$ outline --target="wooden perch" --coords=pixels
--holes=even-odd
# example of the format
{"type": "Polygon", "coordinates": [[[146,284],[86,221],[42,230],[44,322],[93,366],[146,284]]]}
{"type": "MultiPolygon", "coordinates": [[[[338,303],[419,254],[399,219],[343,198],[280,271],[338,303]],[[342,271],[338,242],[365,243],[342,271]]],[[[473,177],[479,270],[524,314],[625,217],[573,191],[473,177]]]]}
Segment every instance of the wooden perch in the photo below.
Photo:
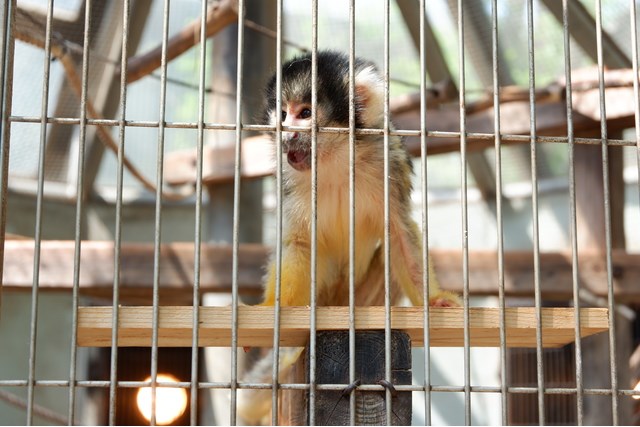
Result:
{"type": "MultiPolygon", "coordinates": [[[[194,246],[192,242],[162,244],[160,258],[160,295],[162,303],[191,304],[194,279],[194,246]]],[[[120,296],[123,303],[150,304],[153,279],[153,244],[137,243],[124,243],[121,249],[120,296]]],[[[114,274],[114,242],[82,241],[80,276],[80,288],[83,295],[110,300],[113,292],[114,274]]],[[[43,241],[41,247],[40,290],[67,291],[73,286],[74,241],[43,241]]],[[[540,254],[541,296],[547,300],[569,300],[573,299],[571,253],[549,252],[540,254]]],[[[202,248],[202,262],[200,268],[200,284],[202,292],[231,292],[232,254],[230,245],[204,244],[202,248]]],[[[34,246],[33,240],[6,240],[5,245],[4,272],[3,279],[5,290],[28,290],[32,287],[34,246]]],[[[640,254],[630,254],[620,250],[614,250],[612,261],[615,299],[619,303],[640,302],[640,254]]],[[[532,297],[534,292],[534,276],[533,253],[526,251],[507,251],[504,258],[505,274],[505,295],[516,297],[532,297]]],[[[257,295],[261,294],[264,268],[268,258],[268,248],[262,245],[241,244],[239,256],[239,290],[244,295],[257,295]]],[[[497,255],[495,251],[477,250],[469,253],[469,278],[471,295],[498,295],[497,255]]],[[[462,253],[458,250],[434,249],[429,250],[437,277],[445,289],[462,293],[462,253]]],[[[579,255],[579,272],[580,284],[583,289],[601,297],[607,297],[606,263],[601,253],[581,251],[579,255]]]]}
{"type": "MultiPolygon", "coordinates": [[[[273,343],[274,309],[270,307],[240,306],[238,310],[238,346],[271,347],[273,343]]],[[[159,345],[163,347],[190,347],[192,341],[193,307],[159,307],[159,345]]],[[[119,308],[118,346],[151,346],[153,308],[129,306],[119,308]]],[[[112,307],[80,307],[78,321],[78,345],[96,347],[110,346],[112,330],[112,307]]],[[[456,347],[463,346],[463,308],[431,308],[430,313],[430,345],[434,347],[456,347]]],[[[199,346],[231,346],[231,307],[199,307],[199,346]]],[[[575,340],[575,314],[573,308],[542,308],[542,338],[544,347],[560,347],[575,340]]],[[[536,310],[530,307],[505,308],[507,346],[512,347],[536,347],[536,310]]],[[[496,308],[470,308],[469,323],[472,346],[499,347],[500,310],[496,308]]],[[[280,315],[280,345],[292,347],[306,345],[309,335],[310,307],[282,307],[280,315]]],[[[423,307],[391,307],[391,328],[405,331],[409,335],[414,346],[424,346],[423,317],[423,307]]],[[[317,331],[349,329],[349,307],[317,307],[317,331]]],[[[581,310],[581,337],[608,330],[608,309],[590,308],[581,310]]],[[[359,307],[356,311],[355,325],[358,330],[385,330],[385,307],[359,307]]]]}
{"type": "MultiPolygon", "coordinates": [[[[206,37],[210,37],[216,34],[230,24],[237,21],[238,17],[238,9],[237,0],[220,0],[208,7],[206,22],[206,37]]],[[[200,37],[201,19],[196,19],[185,27],[177,34],[169,38],[167,42],[167,62],[171,61],[191,48],[200,42],[200,37]]],[[[130,58],[127,65],[127,82],[132,83],[149,74],[161,66],[162,58],[162,43],[153,49],[143,54],[130,58]]]]}

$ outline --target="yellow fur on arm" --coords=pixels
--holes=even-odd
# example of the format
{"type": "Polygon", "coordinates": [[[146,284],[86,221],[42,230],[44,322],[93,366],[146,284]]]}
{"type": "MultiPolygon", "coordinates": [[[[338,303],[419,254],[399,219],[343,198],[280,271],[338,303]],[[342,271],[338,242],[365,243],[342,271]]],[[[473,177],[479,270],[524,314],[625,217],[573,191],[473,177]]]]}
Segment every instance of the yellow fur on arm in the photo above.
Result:
{"type": "MultiPolygon", "coordinates": [[[[286,244],[283,250],[281,277],[281,305],[286,306],[305,306],[310,304],[310,290],[309,288],[310,276],[309,249],[303,245],[294,243],[286,244]]],[[[260,305],[269,306],[275,305],[276,281],[276,264],[274,259],[270,265],[265,289],[264,300],[260,305]]]]}

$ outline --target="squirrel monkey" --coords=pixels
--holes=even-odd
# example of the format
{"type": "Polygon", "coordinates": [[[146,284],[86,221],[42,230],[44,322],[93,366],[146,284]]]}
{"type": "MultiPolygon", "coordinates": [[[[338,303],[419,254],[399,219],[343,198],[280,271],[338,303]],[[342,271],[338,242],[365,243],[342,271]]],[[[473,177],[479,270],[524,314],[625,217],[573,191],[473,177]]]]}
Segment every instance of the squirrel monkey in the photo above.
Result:
{"type": "MultiPolygon", "coordinates": [[[[349,305],[349,138],[347,134],[317,133],[317,302],[318,306],[349,305]]],[[[311,206],[311,132],[282,132],[283,152],[283,228],[281,284],[281,306],[305,306],[310,304],[311,206]]],[[[359,306],[384,305],[384,259],[382,246],[384,241],[384,148],[382,135],[357,135],[355,147],[355,303],[359,306]]],[[[399,136],[389,136],[390,187],[389,208],[390,212],[391,302],[396,303],[403,291],[415,305],[423,305],[422,257],[420,231],[410,216],[410,204],[412,163],[399,136]]],[[[282,68],[282,111],[276,111],[276,76],[272,77],[266,88],[265,122],[275,127],[277,114],[281,114],[283,126],[311,126],[311,54],[289,60],[282,68]]],[[[317,53],[317,126],[322,127],[349,127],[349,59],[345,54],[329,51],[317,53]]],[[[358,58],[355,63],[356,128],[383,128],[383,80],[373,63],[358,58]]],[[[249,390],[239,405],[239,413],[248,422],[266,424],[271,405],[268,390],[249,390]]],[[[431,306],[458,306],[461,302],[456,294],[442,291],[431,273],[429,294],[431,306]]],[[[272,362],[272,355],[259,361],[247,375],[248,382],[267,381],[272,362]]],[[[275,281],[276,265],[272,260],[268,270],[262,306],[275,305],[275,281]]],[[[299,356],[302,349],[289,349],[280,353],[280,380],[285,380],[288,370],[299,356]]]]}
{"type": "MultiPolygon", "coordinates": [[[[335,133],[317,133],[317,305],[348,305],[349,258],[349,135],[335,133]]],[[[311,196],[311,132],[282,132],[283,161],[283,239],[281,281],[281,305],[286,306],[304,306],[310,304],[311,196]]],[[[384,150],[382,135],[358,135],[355,144],[355,260],[356,306],[382,305],[384,301],[384,259],[382,247],[384,240],[384,150]]],[[[389,187],[391,283],[392,303],[396,302],[402,291],[414,305],[423,305],[422,257],[420,231],[410,216],[410,204],[412,164],[400,136],[389,136],[389,187]]],[[[282,68],[282,111],[276,111],[276,76],[272,77],[266,88],[265,121],[275,127],[277,114],[281,115],[283,126],[311,126],[312,54],[306,54],[286,62],[282,68]]],[[[317,54],[317,126],[322,127],[349,127],[349,57],[338,52],[322,51],[317,54]]],[[[357,128],[383,128],[383,79],[373,63],[360,59],[355,60],[355,119],[357,128]]],[[[429,288],[430,306],[460,306],[459,296],[441,290],[432,273],[429,288]]],[[[263,305],[275,305],[275,262],[271,262],[266,281],[263,305]]]]}

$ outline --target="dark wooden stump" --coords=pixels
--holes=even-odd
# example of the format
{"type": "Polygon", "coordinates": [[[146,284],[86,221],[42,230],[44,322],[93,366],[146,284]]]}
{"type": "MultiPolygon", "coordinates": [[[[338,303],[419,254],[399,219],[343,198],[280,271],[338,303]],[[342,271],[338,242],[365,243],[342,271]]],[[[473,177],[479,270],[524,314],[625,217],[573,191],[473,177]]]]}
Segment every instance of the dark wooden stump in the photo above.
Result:
{"type": "MultiPolygon", "coordinates": [[[[317,333],[316,348],[316,384],[349,384],[349,342],[348,331],[326,331],[317,333]]],[[[367,331],[356,333],[356,379],[363,385],[380,385],[379,381],[385,378],[385,358],[384,331],[367,331]]],[[[315,409],[315,425],[350,425],[349,395],[340,390],[316,390],[315,409]]],[[[356,425],[386,425],[386,399],[384,391],[366,391],[356,390],[356,425]]],[[[391,335],[392,373],[392,385],[411,385],[411,345],[409,336],[405,332],[393,330],[391,335]]],[[[287,397],[283,392],[280,412],[280,423],[309,425],[309,405],[308,392],[287,391],[287,397]]],[[[392,399],[392,425],[411,425],[412,396],[410,392],[397,392],[392,399]]],[[[294,369],[291,378],[292,382],[300,382],[301,373],[305,374],[306,382],[309,383],[309,348],[294,369]]]]}

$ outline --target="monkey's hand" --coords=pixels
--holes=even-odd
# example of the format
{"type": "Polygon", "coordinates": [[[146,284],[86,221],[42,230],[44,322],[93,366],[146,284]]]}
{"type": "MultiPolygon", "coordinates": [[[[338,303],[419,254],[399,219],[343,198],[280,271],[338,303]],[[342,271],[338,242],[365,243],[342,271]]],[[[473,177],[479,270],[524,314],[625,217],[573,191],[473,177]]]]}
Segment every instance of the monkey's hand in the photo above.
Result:
{"type": "Polygon", "coordinates": [[[450,292],[438,290],[435,295],[431,296],[428,304],[432,307],[460,307],[462,304],[460,298],[457,294],[450,292]]]}

